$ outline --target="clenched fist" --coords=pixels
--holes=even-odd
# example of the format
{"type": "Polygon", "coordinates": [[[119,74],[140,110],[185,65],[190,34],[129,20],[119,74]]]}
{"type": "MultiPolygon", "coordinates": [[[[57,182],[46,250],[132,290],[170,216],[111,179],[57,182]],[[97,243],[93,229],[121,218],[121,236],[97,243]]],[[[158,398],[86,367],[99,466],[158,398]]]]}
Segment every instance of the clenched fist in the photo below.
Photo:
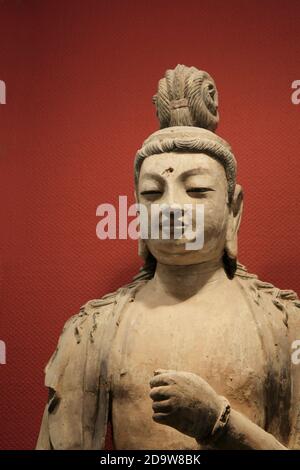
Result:
{"type": "Polygon", "coordinates": [[[151,389],[150,396],[153,401],[153,420],[158,423],[168,425],[189,436],[195,438],[201,442],[201,438],[205,439],[210,435],[222,409],[223,402],[221,398],[207,382],[197,375],[193,373],[159,369],[154,372],[154,376],[150,381],[150,385],[151,389]]]}

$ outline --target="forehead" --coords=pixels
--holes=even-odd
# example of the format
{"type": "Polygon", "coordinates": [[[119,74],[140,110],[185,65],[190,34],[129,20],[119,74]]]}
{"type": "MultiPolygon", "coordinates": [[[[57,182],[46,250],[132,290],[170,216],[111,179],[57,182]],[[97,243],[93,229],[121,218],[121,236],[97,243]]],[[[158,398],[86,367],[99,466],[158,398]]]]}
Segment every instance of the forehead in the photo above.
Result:
{"type": "Polygon", "coordinates": [[[212,157],[202,153],[187,153],[172,152],[168,153],[164,153],[150,156],[143,161],[140,172],[140,179],[151,178],[151,175],[158,175],[162,176],[171,174],[175,177],[181,176],[186,174],[187,176],[195,174],[206,175],[213,177],[220,178],[220,176],[226,178],[224,169],[221,163],[212,157]]]}

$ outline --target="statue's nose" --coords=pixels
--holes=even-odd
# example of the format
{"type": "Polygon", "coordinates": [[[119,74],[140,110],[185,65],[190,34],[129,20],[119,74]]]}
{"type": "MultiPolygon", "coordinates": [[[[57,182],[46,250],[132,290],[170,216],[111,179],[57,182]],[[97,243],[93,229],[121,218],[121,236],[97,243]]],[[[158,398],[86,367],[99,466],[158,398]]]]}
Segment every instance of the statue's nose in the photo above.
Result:
{"type": "Polygon", "coordinates": [[[168,205],[169,204],[164,204],[161,206],[161,210],[162,222],[164,221],[169,223],[172,225],[183,225],[183,221],[184,211],[181,205],[176,203],[175,203],[168,205]]]}
{"type": "Polygon", "coordinates": [[[169,185],[169,186],[163,197],[162,203],[167,205],[171,208],[176,206],[177,204],[178,206],[178,193],[176,196],[176,193],[175,188],[171,185],[169,185]]]}

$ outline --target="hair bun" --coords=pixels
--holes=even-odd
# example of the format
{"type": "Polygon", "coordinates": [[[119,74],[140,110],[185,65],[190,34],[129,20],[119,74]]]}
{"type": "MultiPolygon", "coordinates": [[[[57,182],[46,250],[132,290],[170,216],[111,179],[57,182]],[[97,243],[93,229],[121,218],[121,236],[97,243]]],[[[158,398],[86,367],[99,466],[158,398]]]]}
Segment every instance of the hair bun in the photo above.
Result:
{"type": "Polygon", "coordinates": [[[184,65],[177,65],[175,69],[166,71],[165,77],[159,80],[157,94],[153,97],[153,101],[156,107],[157,116],[160,122],[160,128],[176,126],[193,126],[215,131],[219,122],[218,105],[218,95],[215,83],[211,76],[206,71],[201,71],[194,67],[187,67],[184,65]]]}

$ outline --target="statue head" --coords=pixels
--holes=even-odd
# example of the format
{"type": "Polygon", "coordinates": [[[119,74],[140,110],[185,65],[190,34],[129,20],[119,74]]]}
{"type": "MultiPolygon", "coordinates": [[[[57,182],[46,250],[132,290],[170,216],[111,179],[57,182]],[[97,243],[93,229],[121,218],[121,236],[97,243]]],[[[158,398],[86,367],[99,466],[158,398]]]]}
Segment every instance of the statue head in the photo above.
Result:
{"type": "Polygon", "coordinates": [[[236,182],[236,161],[229,144],[215,133],[219,121],[218,108],[218,95],[214,80],[206,72],[182,65],[177,65],[176,69],[167,71],[164,78],[159,81],[158,92],[153,98],[161,128],[148,137],[136,155],[134,169],[137,202],[145,204],[150,214],[151,204],[166,204],[170,206],[192,204],[193,208],[200,203],[204,205],[204,246],[198,250],[187,250],[183,239],[175,240],[171,238],[167,240],[157,239],[140,240],[140,253],[146,261],[146,265],[154,265],[156,260],[165,264],[186,265],[221,259],[229,276],[233,276],[236,267],[237,253],[237,234],[241,218],[243,194],[242,189],[236,182]]]}

